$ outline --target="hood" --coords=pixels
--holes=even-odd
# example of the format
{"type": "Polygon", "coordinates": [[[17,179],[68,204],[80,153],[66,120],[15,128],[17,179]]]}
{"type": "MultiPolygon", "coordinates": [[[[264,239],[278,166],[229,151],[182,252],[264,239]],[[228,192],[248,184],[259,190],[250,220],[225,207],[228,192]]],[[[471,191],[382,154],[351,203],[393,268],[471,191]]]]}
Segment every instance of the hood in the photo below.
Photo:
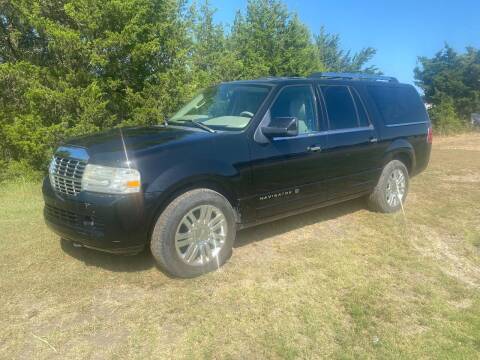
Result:
{"type": "Polygon", "coordinates": [[[119,128],[91,135],[83,136],[71,139],[66,142],[64,146],[72,146],[85,149],[88,155],[89,162],[97,164],[117,166],[123,164],[128,160],[132,160],[152,151],[157,151],[161,147],[169,147],[198,139],[211,137],[212,134],[196,129],[190,129],[186,127],[171,127],[155,126],[153,127],[119,128]]]}

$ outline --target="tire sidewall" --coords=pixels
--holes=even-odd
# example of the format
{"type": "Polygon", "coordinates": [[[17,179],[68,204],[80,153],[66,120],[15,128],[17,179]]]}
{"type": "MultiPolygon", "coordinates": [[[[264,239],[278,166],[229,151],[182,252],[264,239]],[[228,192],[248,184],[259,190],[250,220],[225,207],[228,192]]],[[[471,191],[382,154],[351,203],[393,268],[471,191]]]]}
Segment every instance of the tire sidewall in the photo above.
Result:
{"type": "Polygon", "coordinates": [[[226,262],[231,255],[236,232],[236,223],[233,210],[227,199],[220,194],[211,190],[202,189],[187,192],[180,196],[171,203],[160,216],[156,224],[152,234],[151,245],[152,253],[163,269],[175,276],[188,278],[198,276],[216,270],[226,262]],[[201,205],[211,205],[216,207],[224,214],[227,224],[227,233],[224,244],[218,256],[218,261],[212,261],[207,264],[200,266],[194,266],[186,264],[179,256],[176,249],[175,242],[175,235],[179,225],[184,216],[191,210],[201,205]]]}

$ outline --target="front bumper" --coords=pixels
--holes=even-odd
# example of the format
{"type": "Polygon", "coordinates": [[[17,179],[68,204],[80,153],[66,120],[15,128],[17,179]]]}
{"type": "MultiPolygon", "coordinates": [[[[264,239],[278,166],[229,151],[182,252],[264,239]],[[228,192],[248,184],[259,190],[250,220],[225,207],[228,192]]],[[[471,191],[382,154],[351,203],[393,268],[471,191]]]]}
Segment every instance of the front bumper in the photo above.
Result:
{"type": "Polygon", "coordinates": [[[151,224],[155,210],[156,194],[146,194],[110,195],[82,192],[75,197],[59,194],[52,189],[50,182],[47,177],[43,184],[43,195],[45,204],[44,211],[45,222],[54,232],[63,238],[89,248],[112,253],[125,254],[137,253],[143,250],[149,239],[151,224]]]}

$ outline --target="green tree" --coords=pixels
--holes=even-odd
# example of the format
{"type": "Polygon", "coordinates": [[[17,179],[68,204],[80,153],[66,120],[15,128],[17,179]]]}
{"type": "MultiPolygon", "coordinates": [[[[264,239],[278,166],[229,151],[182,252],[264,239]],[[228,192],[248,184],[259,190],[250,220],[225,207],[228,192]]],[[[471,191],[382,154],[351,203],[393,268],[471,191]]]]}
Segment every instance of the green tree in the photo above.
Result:
{"type": "Polygon", "coordinates": [[[434,123],[445,131],[451,122],[451,131],[466,127],[472,113],[480,112],[480,51],[471,47],[467,48],[465,53],[460,54],[446,44],[433,58],[419,57],[419,65],[415,70],[415,77],[418,85],[424,92],[426,102],[432,105],[430,114],[434,123]]]}
{"type": "Polygon", "coordinates": [[[215,24],[214,19],[215,10],[211,7],[210,2],[207,0],[198,9],[196,4],[194,3],[190,10],[191,26],[192,55],[191,58],[192,67],[196,79],[195,82],[199,87],[203,87],[223,81],[233,80],[238,79],[241,75],[242,63],[235,57],[235,53],[229,48],[229,39],[226,33],[225,28],[222,24],[215,24]]]}
{"type": "Polygon", "coordinates": [[[281,1],[273,0],[248,0],[246,14],[238,12],[235,19],[230,40],[230,46],[242,64],[242,78],[254,78],[264,76],[303,76],[321,68],[315,48],[312,42],[311,35],[307,27],[301,22],[296,14],[290,12],[281,1]]]}
{"type": "Polygon", "coordinates": [[[339,34],[334,34],[328,33],[324,27],[321,27],[319,34],[315,36],[315,42],[319,56],[319,60],[325,67],[327,71],[338,72],[360,72],[376,74],[376,73],[380,73],[378,68],[374,65],[367,65],[376,54],[376,50],[370,47],[363,48],[358,52],[352,55],[350,51],[346,51],[341,48],[341,40],[339,34]]]}
{"type": "Polygon", "coordinates": [[[175,0],[29,0],[2,0],[0,11],[0,101],[4,106],[0,114],[1,158],[9,161],[27,159],[32,166],[39,167],[45,166],[51,147],[57,142],[69,136],[130,124],[151,124],[159,121],[191,93],[187,63],[190,47],[183,3],[175,0]]]}
{"type": "Polygon", "coordinates": [[[339,36],[335,35],[334,40],[319,47],[306,26],[279,0],[248,0],[246,11],[238,13],[231,29],[214,21],[215,12],[207,0],[199,6],[195,4],[188,6],[187,0],[0,0],[0,172],[5,168],[5,163],[17,173],[27,167],[45,169],[53,147],[66,138],[119,126],[155,124],[161,122],[198,89],[221,81],[272,76],[306,75],[312,72],[326,70],[328,61],[336,56],[340,58],[344,70],[362,68],[374,53],[372,49],[352,56],[339,50],[339,36]]]}
{"type": "Polygon", "coordinates": [[[444,134],[454,133],[462,130],[466,126],[460,119],[457,115],[455,111],[454,102],[450,97],[444,97],[440,103],[432,107],[429,112],[430,116],[432,122],[435,127],[436,132],[444,134]]]}

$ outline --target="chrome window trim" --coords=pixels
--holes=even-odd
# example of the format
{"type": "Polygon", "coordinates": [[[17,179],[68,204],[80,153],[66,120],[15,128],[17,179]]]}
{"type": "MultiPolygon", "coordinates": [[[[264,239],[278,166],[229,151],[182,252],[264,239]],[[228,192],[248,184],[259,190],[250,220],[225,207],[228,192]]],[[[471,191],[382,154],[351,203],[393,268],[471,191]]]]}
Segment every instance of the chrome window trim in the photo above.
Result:
{"type": "Polygon", "coordinates": [[[325,132],[329,134],[347,133],[358,132],[369,131],[373,131],[374,129],[373,125],[371,125],[367,127],[359,127],[351,128],[341,129],[329,130],[325,132]]]}
{"type": "Polygon", "coordinates": [[[272,138],[272,141],[291,140],[295,139],[299,139],[308,138],[320,135],[326,135],[327,131],[317,131],[308,133],[302,134],[300,134],[296,136],[286,137],[276,137],[272,138]]]}
{"type": "Polygon", "coordinates": [[[398,124],[392,124],[384,125],[387,127],[397,127],[413,125],[428,124],[428,122],[426,121],[421,121],[419,122],[413,122],[398,124]]]}
{"type": "Polygon", "coordinates": [[[293,139],[311,137],[325,135],[332,135],[346,133],[350,133],[368,131],[373,131],[374,129],[373,125],[371,125],[367,127],[359,127],[344,129],[329,130],[313,132],[313,133],[304,134],[293,137],[276,137],[271,140],[277,141],[282,140],[289,140],[293,139]]]}

